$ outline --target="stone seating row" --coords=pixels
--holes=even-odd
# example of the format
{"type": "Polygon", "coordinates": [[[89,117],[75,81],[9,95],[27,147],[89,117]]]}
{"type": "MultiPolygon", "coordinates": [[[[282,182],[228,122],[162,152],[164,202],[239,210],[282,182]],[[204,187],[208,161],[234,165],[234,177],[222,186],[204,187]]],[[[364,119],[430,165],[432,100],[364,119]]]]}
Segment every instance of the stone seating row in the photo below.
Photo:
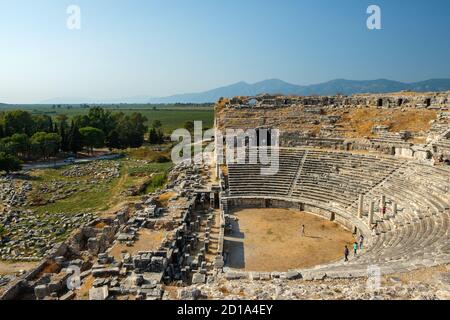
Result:
{"type": "Polygon", "coordinates": [[[337,202],[344,206],[351,205],[361,193],[365,193],[401,165],[401,162],[389,159],[385,160],[374,156],[333,152],[310,151],[303,167],[301,175],[293,191],[294,196],[309,198],[317,198],[317,194],[320,194],[320,189],[325,197],[321,200],[332,202],[337,202]]]}
{"type": "Polygon", "coordinates": [[[229,191],[231,195],[240,194],[252,194],[256,195],[263,194],[270,192],[274,194],[287,195],[291,184],[295,177],[300,162],[304,154],[304,151],[300,151],[280,150],[278,167],[273,174],[267,175],[262,174],[262,168],[267,168],[270,166],[259,164],[252,164],[248,163],[250,155],[256,152],[253,148],[246,154],[246,164],[228,164],[228,171],[229,191]]]}
{"type": "MultiPolygon", "coordinates": [[[[373,236],[367,240],[367,246],[360,255],[347,264],[340,261],[317,268],[321,270],[351,272],[364,269],[373,264],[379,265],[390,270],[432,264],[449,260],[450,242],[449,232],[450,180],[450,168],[446,166],[433,166],[412,162],[398,161],[394,159],[363,155],[357,155],[346,153],[313,151],[309,150],[299,173],[287,175],[289,178],[297,176],[296,183],[289,195],[298,202],[313,202],[328,206],[332,210],[344,210],[355,219],[358,215],[357,201],[359,194],[364,194],[364,211],[362,219],[369,230],[372,226],[368,225],[368,208],[370,202],[374,202],[374,220],[376,226],[373,236]],[[379,200],[383,194],[386,198],[386,213],[382,215],[379,200]],[[395,215],[392,209],[394,203],[398,206],[395,215]]],[[[277,188],[277,176],[264,178],[271,183],[259,184],[258,195],[270,197],[277,188]]],[[[237,195],[246,195],[246,185],[256,187],[258,183],[254,184],[248,180],[253,176],[242,176],[242,179],[231,180],[230,189],[237,180],[239,184],[237,195]]],[[[288,187],[288,180],[279,179],[284,196],[288,187]]],[[[231,174],[238,168],[231,167],[231,174]]],[[[283,155],[281,159],[292,156],[292,152],[289,156],[283,155]]],[[[286,170],[293,170],[292,166],[286,170]]]]}

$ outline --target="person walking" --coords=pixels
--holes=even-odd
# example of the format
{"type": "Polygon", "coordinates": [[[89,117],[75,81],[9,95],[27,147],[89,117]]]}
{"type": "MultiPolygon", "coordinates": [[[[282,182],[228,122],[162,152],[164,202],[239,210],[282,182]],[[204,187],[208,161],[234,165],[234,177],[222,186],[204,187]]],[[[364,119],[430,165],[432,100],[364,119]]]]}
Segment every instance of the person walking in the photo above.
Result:
{"type": "Polygon", "coordinates": [[[349,250],[347,246],[348,245],[345,245],[344,252],[344,259],[346,260],[343,260],[347,262],[349,261],[348,258],[349,254],[349,250]]]}
{"type": "Polygon", "coordinates": [[[304,236],[305,236],[305,225],[302,225],[301,231],[301,235],[304,236]]]}
{"type": "Polygon", "coordinates": [[[353,245],[354,252],[354,256],[358,255],[357,254],[358,247],[358,243],[355,241],[353,245]]]}
{"type": "Polygon", "coordinates": [[[361,234],[359,238],[359,248],[361,249],[363,248],[364,236],[361,234]]]}

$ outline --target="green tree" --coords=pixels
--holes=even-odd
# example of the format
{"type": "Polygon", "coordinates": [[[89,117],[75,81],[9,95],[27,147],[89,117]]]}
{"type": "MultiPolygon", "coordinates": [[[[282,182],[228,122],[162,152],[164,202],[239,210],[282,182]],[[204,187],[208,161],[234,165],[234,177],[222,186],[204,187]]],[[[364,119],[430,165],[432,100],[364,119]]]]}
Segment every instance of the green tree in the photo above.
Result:
{"type": "Polygon", "coordinates": [[[57,123],[58,123],[60,128],[63,127],[65,128],[63,129],[68,129],[68,126],[67,122],[68,120],[68,116],[65,114],[58,114],[56,117],[57,123]]]}
{"type": "Polygon", "coordinates": [[[54,131],[54,129],[53,122],[51,117],[47,115],[34,115],[33,114],[32,119],[34,123],[33,130],[33,132],[47,132],[49,133],[54,131]]]}
{"type": "Polygon", "coordinates": [[[66,131],[67,130],[64,125],[63,127],[62,124],[59,128],[59,132],[58,133],[61,138],[61,150],[65,152],[66,152],[70,151],[69,144],[69,136],[66,131]]]}
{"type": "Polygon", "coordinates": [[[184,128],[190,132],[193,133],[194,131],[194,122],[192,121],[186,121],[184,124],[184,128]]]}
{"type": "Polygon", "coordinates": [[[151,128],[149,132],[149,143],[152,144],[160,144],[164,142],[164,135],[161,129],[151,128]]]}
{"type": "Polygon", "coordinates": [[[114,129],[115,125],[112,115],[110,111],[105,111],[103,108],[99,107],[94,107],[89,109],[89,112],[87,116],[88,120],[88,124],[84,126],[88,126],[96,128],[102,130],[106,136],[110,133],[110,131],[114,129]]]}
{"type": "Polygon", "coordinates": [[[81,135],[78,127],[74,121],[72,121],[68,137],[68,151],[70,151],[76,154],[78,152],[82,150],[83,146],[82,136],[81,135]]]}
{"type": "Polygon", "coordinates": [[[119,140],[122,148],[126,148],[131,147],[136,148],[142,146],[144,140],[144,136],[148,129],[145,123],[147,122],[147,118],[136,112],[128,116],[120,112],[115,114],[113,118],[116,124],[116,130],[119,135],[119,140]]]}
{"type": "Polygon", "coordinates": [[[11,148],[18,157],[27,158],[29,154],[31,146],[30,140],[28,136],[25,134],[19,134],[17,133],[12,135],[10,140],[11,146],[11,148]]]}
{"type": "Polygon", "coordinates": [[[130,147],[137,148],[137,147],[141,147],[144,142],[144,136],[148,129],[148,128],[145,124],[148,120],[147,118],[140,113],[134,112],[130,117],[131,124],[132,130],[130,133],[131,140],[130,143],[130,147]]]}
{"type": "Polygon", "coordinates": [[[121,149],[122,146],[120,140],[120,136],[117,130],[112,130],[109,134],[107,138],[106,145],[110,150],[115,149],[121,149]]]}
{"type": "Polygon", "coordinates": [[[0,152],[0,171],[4,171],[8,173],[18,171],[20,171],[22,167],[21,164],[20,160],[13,156],[4,152],[0,152]]]}
{"type": "Polygon", "coordinates": [[[162,128],[162,122],[159,120],[153,120],[152,125],[153,128],[158,129],[162,128]]]}
{"type": "Polygon", "coordinates": [[[100,129],[92,127],[84,127],[79,130],[82,137],[83,144],[89,148],[91,153],[93,153],[93,149],[96,148],[100,148],[104,146],[105,140],[105,136],[104,132],[100,129]]]}
{"type": "Polygon", "coordinates": [[[162,129],[162,122],[159,120],[154,120],[152,123],[152,127],[149,132],[149,143],[152,144],[160,144],[164,142],[164,135],[162,129]]]}
{"type": "Polygon", "coordinates": [[[24,133],[30,136],[35,132],[35,124],[30,113],[22,110],[16,110],[12,111],[4,112],[3,121],[5,136],[10,136],[16,133],[24,133]]]}
{"type": "Polygon", "coordinates": [[[38,152],[38,154],[46,159],[50,157],[55,155],[59,150],[61,141],[61,137],[56,133],[36,132],[31,138],[31,142],[32,148],[38,152]]]}
{"type": "Polygon", "coordinates": [[[73,123],[79,128],[90,126],[90,121],[88,116],[86,115],[78,115],[73,118],[73,123]]]}

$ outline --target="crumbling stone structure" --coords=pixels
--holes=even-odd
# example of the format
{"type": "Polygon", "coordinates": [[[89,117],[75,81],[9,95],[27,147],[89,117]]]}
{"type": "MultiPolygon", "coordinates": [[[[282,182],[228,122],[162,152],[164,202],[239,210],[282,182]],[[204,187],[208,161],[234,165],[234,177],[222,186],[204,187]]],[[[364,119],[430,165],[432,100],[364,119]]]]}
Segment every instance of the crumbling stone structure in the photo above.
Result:
{"type": "Polygon", "coordinates": [[[429,161],[449,159],[448,152],[448,130],[450,123],[448,112],[450,105],[450,92],[423,93],[402,92],[389,94],[362,94],[350,96],[335,96],[325,97],[313,96],[307,97],[262,95],[254,97],[241,97],[219,101],[216,106],[216,128],[225,132],[226,129],[280,129],[280,145],[286,147],[317,147],[329,149],[374,151],[387,154],[429,161]],[[419,118],[424,117],[421,113],[430,117],[430,122],[416,127],[412,130],[394,129],[384,123],[394,123],[400,119],[405,118],[405,126],[407,126],[409,119],[404,117],[405,112],[411,117],[419,118]],[[363,130],[358,132],[352,124],[353,117],[359,117],[366,112],[370,111],[365,118],[358,118],[359,126],[364,127],[366,122],[372,121],[371,114],[375,113],[373,109],[378,110],[382,116],[377,121],[381,123],[373,126],[371,131],[363,130]]]}

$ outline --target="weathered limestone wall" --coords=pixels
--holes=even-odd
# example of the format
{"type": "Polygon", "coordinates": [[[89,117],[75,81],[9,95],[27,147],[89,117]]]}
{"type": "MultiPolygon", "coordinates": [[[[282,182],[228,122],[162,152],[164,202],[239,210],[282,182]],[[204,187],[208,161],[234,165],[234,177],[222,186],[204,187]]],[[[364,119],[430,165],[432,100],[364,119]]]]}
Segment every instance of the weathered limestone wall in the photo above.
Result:
{"type": "Polygon", "coordinates": [[[450,92],[434,93],[421,93],[401,92],[389,94],[364,94],[351,96],[311,97],[278,96],[262,95],[255,97],[244,97],[234,98],[225,103],[219,101],[216,107],[216,128],[226,132],[226,130],[277,129],[280,133],[280,147],[316,147],[330,149],[375,151],[381,153],[422,160],[428,160],[430,156],[412,149],[416,145],[426,146],[435,139],[440,141],[434,144],[433,155],[438,156],[442,154],[448,159],[450,152],[450,144],[448,138],[438,139],[450,126],[450,92]],[[374,118],[370,128],[364,128],[373,115],[374,118]],[[427,119],[436,119],[422,122],[417,118],[423,116],[427,119]],[[398,128],[390,129],[393,123],[397,124],[398,128]]]}
{"type": "Polygon", "coordinates": [[[239,109],[251,107],[260,108],[268,108],[281,107],[293,104],[308,106],[367,106],[390,107],[436,107],[447,106],[450,102],[450,92],[437,92],[423,93],[399,92],[397,93],[367,94],[357,94],[350,96],[337,95],[335,96],[286,96],[262,95],[251,97],[238,97],[231,99],[226,105],[239,109]]]}

